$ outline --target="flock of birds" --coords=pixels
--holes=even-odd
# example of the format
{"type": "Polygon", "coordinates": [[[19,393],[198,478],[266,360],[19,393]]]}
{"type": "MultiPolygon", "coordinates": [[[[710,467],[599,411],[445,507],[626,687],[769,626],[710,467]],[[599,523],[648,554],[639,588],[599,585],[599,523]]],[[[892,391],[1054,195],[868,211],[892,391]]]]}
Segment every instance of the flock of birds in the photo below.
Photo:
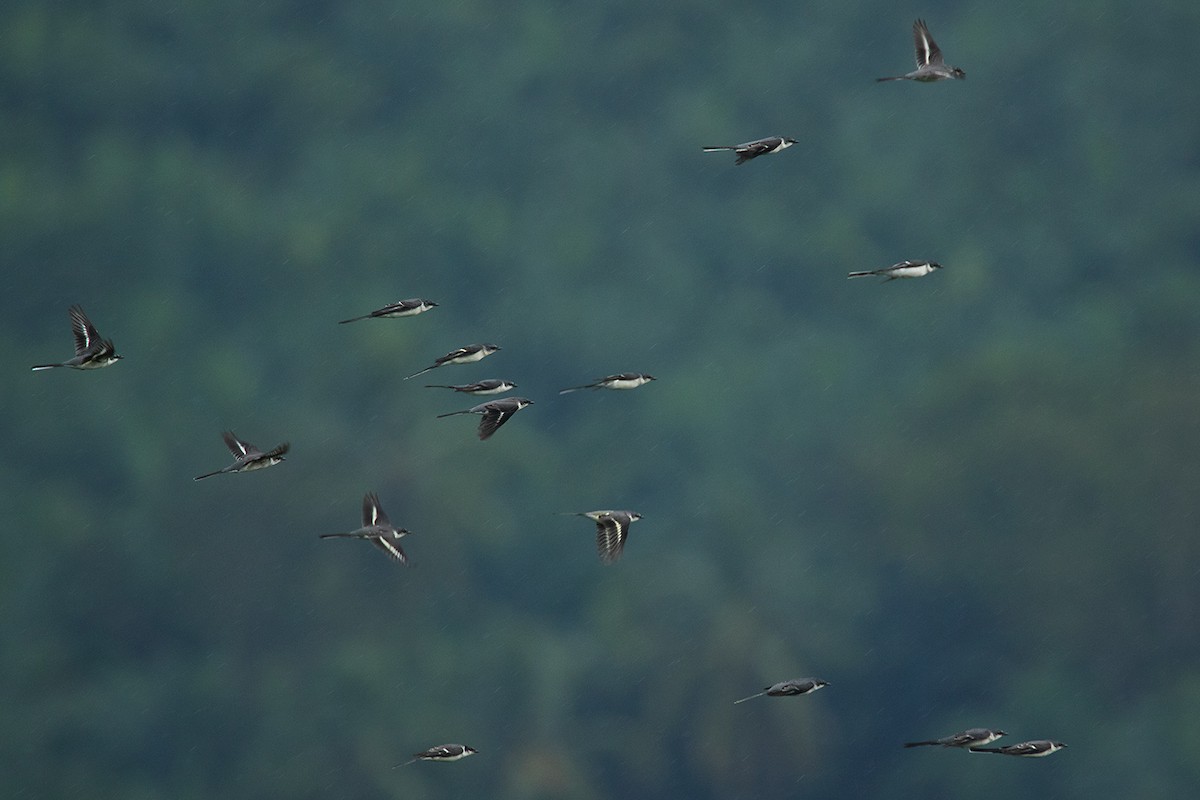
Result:
{"type": "MultiPolygon", "coordinates": [[[[904,743],[904,747],[936,746],[1025,757],[1046,757],[1068,746],[1063,742],[1046,739],[1031,740],[1000,747],[987,747],[1006,734],[1004,730],[972,728],[942,738],[904,743]]],[[[75,343],[75,355],[66,361],[33,366],[34,371],[65,367],[86,371],[111,366],[121,359],[111,340],[102,338],[79,304],[70,307],[69,316],[75,343]]],[[[369,492],[363,497],[362,526],[349,532],[321,534],[320,538],[345,538],[366,540],[403,565],[410,563],[398,541],[411,532],[391,522],[375,493],[369,492]]],[[[902,76],[877,78],[881,82],[901,80],[924,82],[966,78],[961,68],[945,65],[941,51],[921,18],[913,24],[917,69],[902,76]]],[[[585,517],[596,523],[597,550],[603,564],[613,564],[622,554],[631,524],[642,516],[631,510],[597,510],[564,514],[585,517]]],[[[230,465],[195,477],[197,481],[223,474],[246,472],[272,467],[284,461],[290,445],[283,443],[266,452],[239,438],[231,431],[224,431],[223,438],[234,459],[230,465]]],[[[487,440],[519,411],[534,403],[528,398],[511,396],[487,401],[467,409],[440,414],[439,418],[470,414],[479,414],[478,439],[487,440]]],[[[778,153],[796,143],[792,138],[773,136],[736,145],[703,147],[704,152],[735,151],[737,165],[763,155],[778,153]]],[[[436,359],[433,364],[404,378],[408,380],[444,366],[476,363],[502,349],[498,345],[485,343],[462,346],[436,359]]],[[[848,278],[875,276],[888,280],[923,277],[942,267],[937,262],[906,260],[882,269],[850,272],[848,278]]],[[[412,317],[429,311],[439,304],[417,297],[392,303],[369,313],[339,322],[345,324],[362,320],[412,317]]],[[[656,379],[646,373],[620,373],[561,390],[560,395],[582,390],[633,390],[656,379]]],[[[809,677],[783,681],[736,701],[735,705],[761,696],[778,697],[807,695],[829,685],[827,681],[809,677]]],[[[517,388],[515,383],[502,379],[488,379],[466,384],[427,384],[425,388],[441,388],[475,396],[503,394],[517,388]]],[[[456,761],[479,752],[470,746],[452,743],[435,746],[420,752],[399,767],[421,760],[447,762],[456,761]]]]}

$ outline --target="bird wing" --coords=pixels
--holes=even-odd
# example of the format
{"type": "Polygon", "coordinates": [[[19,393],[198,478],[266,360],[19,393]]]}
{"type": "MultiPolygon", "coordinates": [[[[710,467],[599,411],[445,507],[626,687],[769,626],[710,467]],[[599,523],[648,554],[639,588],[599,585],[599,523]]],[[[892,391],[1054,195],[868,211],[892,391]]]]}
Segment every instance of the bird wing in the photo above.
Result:
{"type": "Polygon", "coordinates": [[[489,438],[504,424],[516,413],[517,407],[503,407],[493,404],[488,404],[482,411],[482,416],[478,430],[479,440],[485,440],[489,438]]]}
{"type": "Polygon", "coordinates": [[[224,431],[222,435],[223,440],[235,458],[240,459],[244,459],[253,454],[259,453],[256,447],[240,440],[236,436],[232,431],[224,431]]]}
{"type": "MultiPolygon", "coordinates": [[[[277,447],[265,454],[260,454],[267,458],[272,458],[281,457],[289,451],[290,447],[289,443],[285,442],[277,446],[277,447]]],[[[251,447],[251,450],[257,451],[256,448],[251,447]]]]}
{"type": "Polygon", "coordinates": [[[612,564],[620,558],[628,534],[629,520],[627,516],[622,514],[603,514],[597,520],[597,547],[599,556],[604,564],[612,564]]]}
{"type": "Polygon", "coordinates": [[[69,313],[75,345],[76,355],[81,355],[89,349],[92,345],[100,340],[99,334],[86,315],[81,306],[74,305],[69,308],[69,313]]]}
{"type": "Polygon", "coordinates": [[[757,140],[739,145],[737,152],[749,158],[758,156],[767,153],[779,144],[776,138],[765,139],[757,140]]]}
{"type": "Polygon", "coordinates": [[[470,354],[479,348],[473,347],[461,347],[441,357],[436,359],[436,364],[440,366],[455,359],[470,354]]]}
{"type": "Polygon", "coordinates": [[[938,46],[930,34],[925,22],[919,19],[914,22],[913,29],[916,57],[917,68],[943,63],[943,56],[938,46]]]}
{"type": "Polygon", "coordinates": [[[419,758],[440,758],[456,756],[463,752],[462,748],[456,745],[439,745],[415,755],[419,758]]]}
{"type": "Polygon", "coordinates": [[[387,518],[381,507],[380,502],[376,493],[371,492],[364,495],[362,517],[364,527],[372,527],[380,524],[380,519],[384,524],[388,524],[387,518]]]}
{"type": "Polygon", "coordinates": [[[380,549],[404,565],[408,565],[408,558],[398,542],[389,537],[371,537],[371,542],[380,549]]]}

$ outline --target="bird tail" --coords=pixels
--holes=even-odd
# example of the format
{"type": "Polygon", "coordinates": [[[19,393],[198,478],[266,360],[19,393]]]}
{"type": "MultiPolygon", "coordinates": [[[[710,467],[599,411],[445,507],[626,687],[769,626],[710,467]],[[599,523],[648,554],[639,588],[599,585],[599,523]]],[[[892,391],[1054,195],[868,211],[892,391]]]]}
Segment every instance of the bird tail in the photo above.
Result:
{"type": "Polygon", "coordinates": [[[702,152],[708,152],[725,151],[736,150],[736,147],[732,146],[706,146],[702,148],[702,152]]]}
{"type": "Polygon", "coordinates": [[[918,742],[908,742],[903,745],[904,748],[912,748],[922,746],[935,746],[941,744],[936,741],[920,741],[918,742]]]}
{"type": "Polygon", "coordinates": [[[443,418],[451,416],[472,413],[468,410],[460,410],[462,411],[450,412],[446,413],[437,415],[437,418],[443,418]]]}
{"type": "Polygon", "coordinates": [[[424,389],[425,388],[440,388],[455,389],[456,387],[452,385],[425,385],[424,389]]]}
{"type": "Polygon", "coordinates": [[[43,365],[39,365],[31,367],[31,371],[38,371],[50,369],[65,366],[62,364],[47,364],[43,365]]]}
{"type": "Polygon", "coordinates": [[[225,470],[218,470],[212,472],[195,477],[194,480],[197,481],[211,477],[222,473],[225,470]]]}
{"type": "Polygon", "coordinates": [[[848,273],[848,278],[852,278],[865,277],[877,274],[872,271],[856,271],[848,273]]]}
{"type": "Polygon", "coordinates": [[[971,752],[980,752],[999,753],[1003,752],[1000,748],[988,747],[973,747],[967,749],[971,752]]]}
{"type": "Polygon", "coordinates": [[[420,759],[414,758],[410,760],[393,766],[392,769],[394,769],[410,765],[420,759]]]}
{"type": "Polygon", "coordinates": [[[345,324],[350,323],[356,321],[367,319],[372,315],[368,314],[366,315],[360,316],[340,321],[338,324],[345,324]]]}
{"type": "Polygon", "coordinates": [[[408,380],[410,379],[426,373],[436,368],[439,365],[435,365],[424,369],[418,372],[405,377],[403,380],[408,380]]]}
{"type": "Polygon", "coordinates": [[[585,389],[595,388],[593,385],[589,384],[587,385],[582,385],[578,386],[570,387],[560,391],[559,394],[562,395],[573,392],[585,389]]]}
{"type": "Polygon", "coordinates": [[[877,78],[875,82],[887,82],[900,80],[904,80],[906,78],[903,76],[895,76],[893,77],[885,77],[877,78]]]}
{"type": "Polygon", "coordinates": [[[748,696],[734,702],[735,705],[739,704],[758,697],[762,696],[767,692],[763,691],[753,695],[748,696]]]}
{"type": "Polygon", "coordinates": [[[366,538],[359,534],[351,533],[332,533],[328,534],[320,534],[319,538],[323,539],[332,538],[366,538]]]}

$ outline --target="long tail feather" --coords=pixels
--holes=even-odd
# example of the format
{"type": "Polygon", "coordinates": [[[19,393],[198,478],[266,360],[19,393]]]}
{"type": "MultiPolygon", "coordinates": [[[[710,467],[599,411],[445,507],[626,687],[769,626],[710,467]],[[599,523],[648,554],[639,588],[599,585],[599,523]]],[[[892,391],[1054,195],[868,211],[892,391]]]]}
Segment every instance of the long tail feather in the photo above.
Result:
{"type": "Polygon", "coordinates": [[[436,368],[439,365],[434,365],[411,375],[405,377],[403,380],[408,380],[410,379],[426,373],[436,368]]]}
{"type": "Polygon", "coordinates": [[[735,701],[735,705],[745,702],[751,699],[765,695],[765,691],[746,697],[739,700],[735,701]]]}

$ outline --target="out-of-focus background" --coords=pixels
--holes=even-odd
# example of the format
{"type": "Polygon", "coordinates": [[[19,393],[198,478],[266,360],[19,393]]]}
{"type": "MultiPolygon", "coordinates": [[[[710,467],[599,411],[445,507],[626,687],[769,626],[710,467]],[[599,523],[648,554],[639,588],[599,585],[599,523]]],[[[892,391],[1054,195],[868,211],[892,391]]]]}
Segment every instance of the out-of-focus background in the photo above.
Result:
{"type": "Polygon", "coordinates": [[[0,793],[11,798],[843,798],[1185,798],[1200,784],[1200,454],[1200,174],[1195,2],[829,2],[307,2],[11,0],[0,7],[0,329],[3,549],[0,568],[0,793]],[[472,417],[434,418],[479,401],[421,385],[506,377],[537,402],[481,444],[472,417]],[[1043,761],[899,747],[976,725],[1072,747],[1043,761]],[[102,372],[28,372],[31,365],[70,357],[68,305],[79,302],[126,360],[102,372]],[[355,527],[368,489],[411,535],[407,571],[365,544],[316,537],[355,527]],[[965,82],[875,84],[912,68],[911,21],[920,15],[965,82]],[[596,508],[640,510],[622,562],[600,566],[591,522],[554,513],[596,508]],[[264,449],[290,440],[289,460],[271,471],[191,481],[230,462],[219,435],[226,427],[264,449]],[[847,281],[846,273],[909,259],[937,259],[946,269],[916,282],[847,281]],[[633,393],[556,394],[558,389],[618,371],[650,371],[660,380],[633,393]],[[778,134],[801,143],[744,165],[699,148],[778,134]],[[487,361],[400,380],[450,349],[484,340],[504,347],[487,361]],[[811,697],[732,702],[775,681],[811,674],[832,684],[811,697]],[[429,744],[471,743],[482,755],[456,765],[393,766],[429,744]],[[417,295],[441,305],[416,319],[336,322],[417,295]]]}

